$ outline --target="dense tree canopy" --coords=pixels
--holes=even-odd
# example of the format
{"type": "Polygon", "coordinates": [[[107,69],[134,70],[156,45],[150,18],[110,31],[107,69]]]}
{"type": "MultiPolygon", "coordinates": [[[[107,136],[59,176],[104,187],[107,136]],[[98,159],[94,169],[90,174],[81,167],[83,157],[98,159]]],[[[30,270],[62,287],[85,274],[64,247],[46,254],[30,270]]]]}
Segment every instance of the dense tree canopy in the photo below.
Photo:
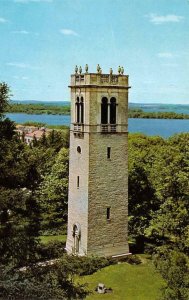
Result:
{"type": "Polygon", "coordinates": [[[32,147],[27,146],[17,136],[14,123],[4,117],[4,112],[8,103],[10,93],[9,88],[4,82],[0,86],[0,197],[0,299],[69,299],[82,298],[86,293],[83,287],[75,282],[72,277],[72,261],[69,262],[65,257],[63,262],[58,262],[52,266],[41,267],[36,263],[40,260],[43,260],[43,253],[41,244],[39,242],[39,234],[41,227],[41,223],[45,222],[48,217],[49,224],[54,221],[52,226],[57,227],[65,223],[65,218],[67,203],[68,155],[66,147],[68,146],[68,136],[67,132],[59,132],[53,131],[48,138],[44,137],[32,147]],[[24,267],[26,271],[21,271],[19,267],[24,267]]]}
{"type": "Polygon", "coordinates": [[[183,133],[172,137],[167,140],[164,140],[158,137],[149,137],[142,135],[130,135],[129,142],[129,196],[130,234],[136,238],[141,235],[145,241],[150,239],[153,244],[153,249],[155,256],[155,264],[165,280],[167,284],[163,291],[162,300],[185,300],[189,299],[189,283],[187,274],[189,271],[189,178],[189,134],[183,133]]]}
{"type": "Polygon", "coordinates": [[[57,156],[56,161],[53,165],[49,173],[44,176],[43,180],[38,189],[38,194],[40,201],[42,212],[42,227],[47,230],[54,229],[58,232],[58,230],[62,230],[62,225],[66,223],[67,217],[68,180],[68,149],[62,148],[59,152],[57,156]]]}
{"type": "Polygon", "coordinates": [[[31,261],[35,255],[35,249],[37,242],[36,236],[39,228],[37,220],[38,212],[38,206],[34,196],[33,195],[33,189],[38,179],[38,174],[37,170],[28,159],[26,147],[18,138],[14,131],[15,127],[13,122],[3,116],[5,109],[8,104],[9,94],[9,87],[3,83],[0,86],[0,105],[1,109],[0,120],[0,189],[0,250],[1,254],[0,261],[1,263],[14,262],[15,265],[20,265],[31,261]]]}

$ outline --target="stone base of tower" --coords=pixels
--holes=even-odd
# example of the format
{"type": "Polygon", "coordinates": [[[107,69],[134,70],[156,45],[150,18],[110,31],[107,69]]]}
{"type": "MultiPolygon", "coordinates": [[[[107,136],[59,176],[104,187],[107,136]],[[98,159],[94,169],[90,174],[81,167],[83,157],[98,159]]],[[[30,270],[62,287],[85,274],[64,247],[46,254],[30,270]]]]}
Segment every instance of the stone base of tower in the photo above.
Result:
{"type": "Polygon", "coordinates": [[[79,252],[77,252],[75,251],[72,243],[69,243],[69,241],[67,241],[65,250],[68,252],[66,253],[71,255],[86,256],[90,256],[109,257],[118,257],[125,256],[129,254],[130,254],[128,244],[106,245],[108,246],[94,247],[87,250],[81,248],[83,247],[81,247],[79,248],[79,252]]]}
{"type": "Polygon", "coordinates": [[[103,247],[94,248],[87,252],[87,255],[93,255],[106,257],[119,256],[124,256],[129,254],[129,248],[128,244],[123,245],[123,244],[121,245],[111,245],[103,247]]]}

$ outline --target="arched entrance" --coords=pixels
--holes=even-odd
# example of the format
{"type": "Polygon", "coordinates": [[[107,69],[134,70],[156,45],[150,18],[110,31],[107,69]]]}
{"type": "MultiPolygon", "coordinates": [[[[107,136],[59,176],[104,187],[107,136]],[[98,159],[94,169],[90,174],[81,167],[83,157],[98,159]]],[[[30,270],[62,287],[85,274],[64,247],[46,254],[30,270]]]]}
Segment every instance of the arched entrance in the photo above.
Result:
{"type": "Polygon", "coordinates": [[[73,226],[73,233],[74,243],[73,250],[73,254],[77,255],[79,253],[80,239],[81,233],[81,229],[80,224],[76,223],[73,226]]]}

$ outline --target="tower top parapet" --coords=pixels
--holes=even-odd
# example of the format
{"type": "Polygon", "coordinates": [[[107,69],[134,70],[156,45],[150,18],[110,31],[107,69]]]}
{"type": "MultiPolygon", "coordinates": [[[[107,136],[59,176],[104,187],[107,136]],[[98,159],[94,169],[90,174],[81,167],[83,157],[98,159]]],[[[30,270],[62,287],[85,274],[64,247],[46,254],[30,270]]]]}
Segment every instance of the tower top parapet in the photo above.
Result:
{"type": "Polygon", "coordinates": [[[102,73],[102,70],[99,64],[97,66],[97,72],[95,73],[89,73],[88,71],[89,69],[87,64],[86,63],[85,69],[85,73],[82,72],[82,67],[80,66],[81,67],[76,66],[75,69],[75,74],[71,74],[71,83],[70,87],[81,86],[95,86],[93,87],[100,86],[114,86],[118,88],[130,88],[128,85],[128,81],[129,77],[128,75],[124,75],[124,68],[119,66],[118,69],[118,74],[114,74],[112,68],[110,68],[110,72],[109,74],[105,73],[102,73]]]}

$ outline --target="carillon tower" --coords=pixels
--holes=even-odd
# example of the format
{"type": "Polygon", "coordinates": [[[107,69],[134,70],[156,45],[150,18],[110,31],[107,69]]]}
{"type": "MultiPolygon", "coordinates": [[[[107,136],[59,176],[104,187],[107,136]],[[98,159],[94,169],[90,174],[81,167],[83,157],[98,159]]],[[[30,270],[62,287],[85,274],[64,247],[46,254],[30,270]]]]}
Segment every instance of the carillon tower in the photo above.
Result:
{"type": "Polygon", "coordinates": [[[128,93],[129,87],[128,76],[124,74],[124,68],[118,67],[118,74],[114,75],[111,68],[109,74],[103,74],[99,64],[96,73],[89,73],[87,64],[83,74],[81,67],[75,69],[75,74],[71,75],[71,114],[70,147],[69,184],[68,217],[68,231],[66,249],[68,253],[80,255],[117,256],[125,255],[129,252],[128,245],[128,93]]]}

